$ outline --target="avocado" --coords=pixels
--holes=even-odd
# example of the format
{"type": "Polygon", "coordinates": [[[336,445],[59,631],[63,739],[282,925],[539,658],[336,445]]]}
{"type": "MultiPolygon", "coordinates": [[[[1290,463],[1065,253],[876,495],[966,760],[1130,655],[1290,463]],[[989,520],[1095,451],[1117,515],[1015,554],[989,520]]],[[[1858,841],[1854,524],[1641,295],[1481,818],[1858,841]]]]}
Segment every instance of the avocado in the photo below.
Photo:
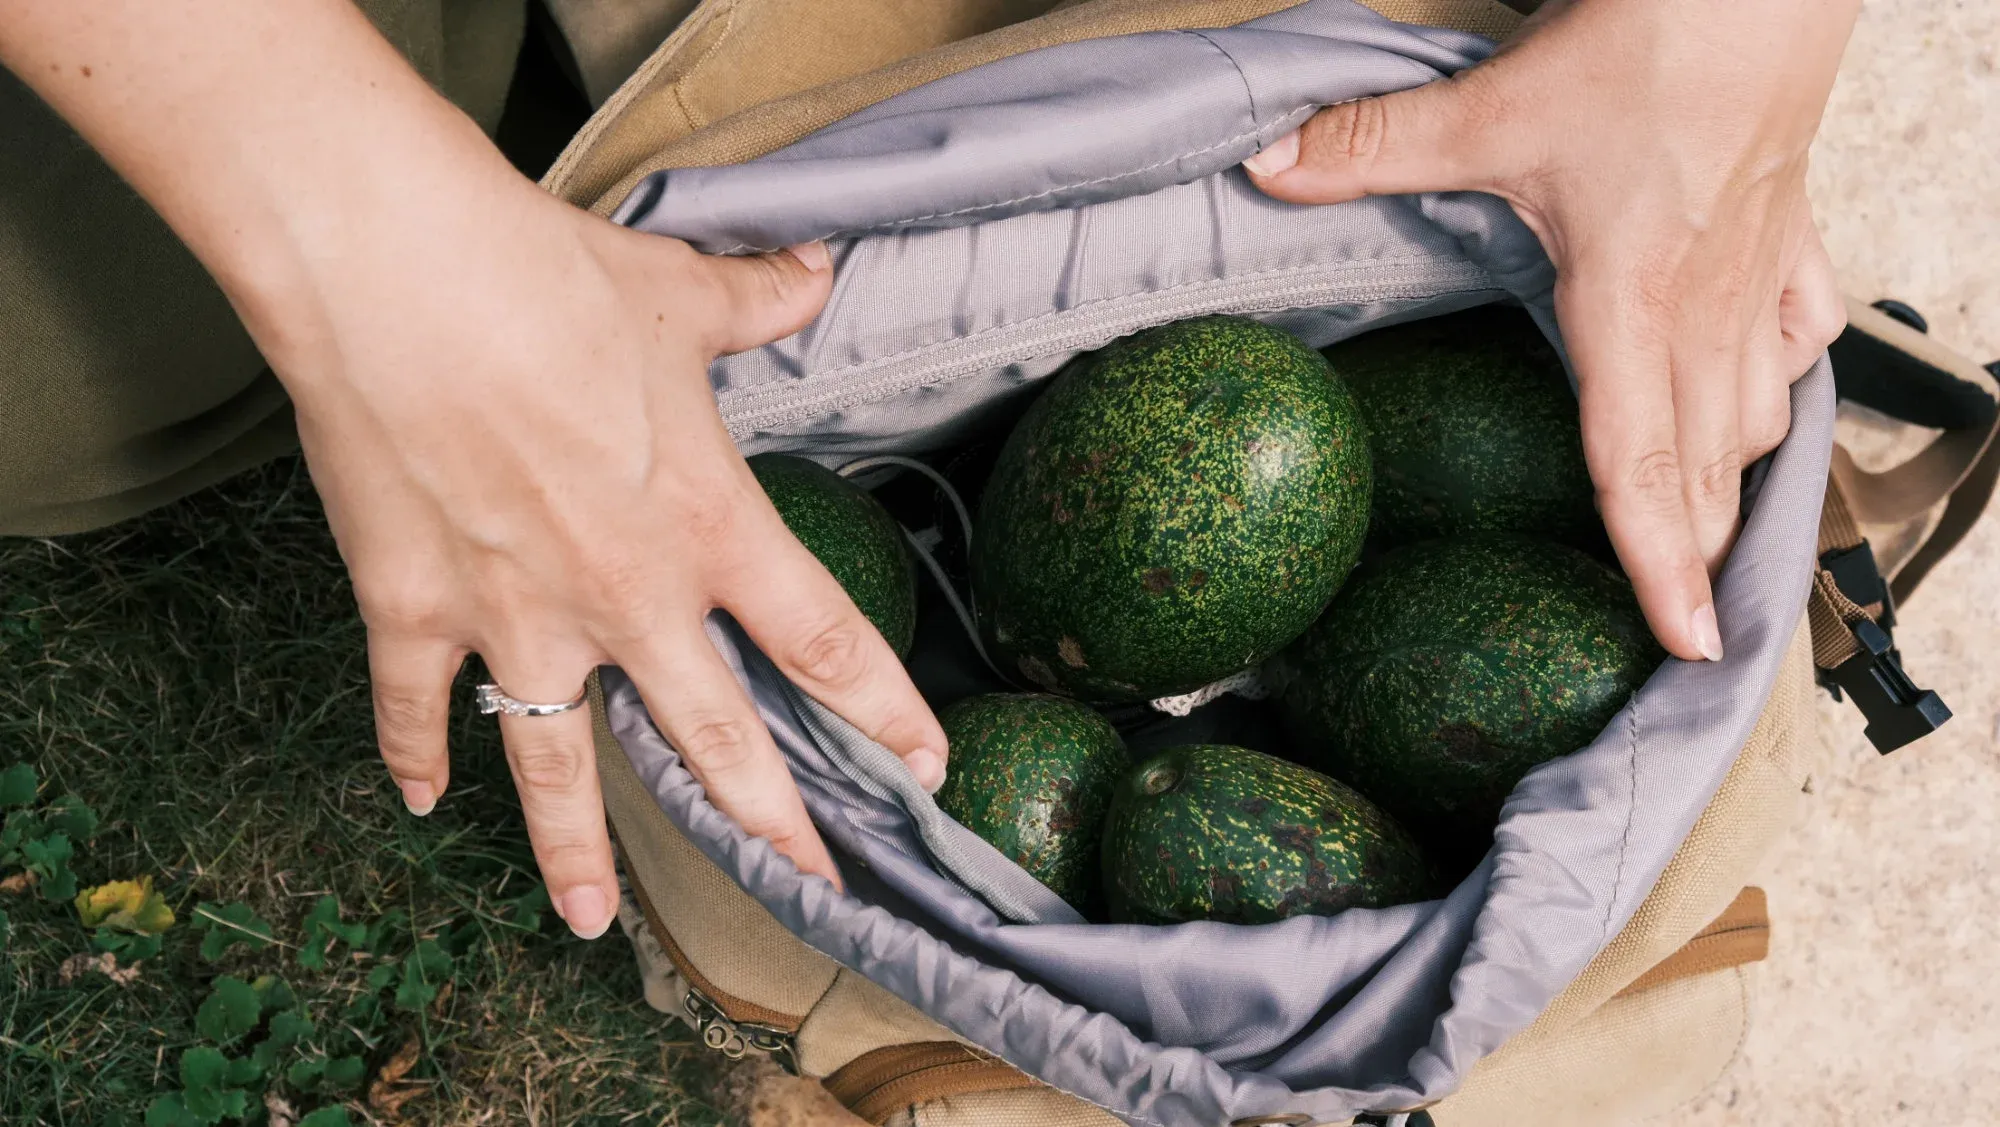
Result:
{"type": "Polygon", "coordinates": [[[1050,691],[1104,703],[1140,701],[1190,691],[1263,660],[1311,624],[1352,568],[1365,533],[1372,475],[1364,426],[1349,391],[1318,354],[1283,331],[1242,318],[1212,317],[1164,326],[1121,340],[1069,367],[1025,414],[1003,447],[982,498],[973,551],[973,590],[989,650],[1000,667],[1050,691]]]}
{"type": "Polygon", "coordinates": [[[1301,760],[1346,781],[1382,804],[1444,861],[1473,861],[1489,847],[1502,803],[1522,776],[1537,764],[1579,749],[1593,740],[1663,659],[1626,581],[1594,559],[1563,545],[1519,537],[1485,535],[1412,544],[1373,560],[1338,597],[1322,619],[1266,668],[1279,693],[1301,760]]]}
{"type": "Polygon", "coordinates": [[[1126,749],[1115,728],[1088,707],[1063,698],[1041,694],[990,694],[960,700],[938,714],[950,748],[950,770],[935,799],[945,812],[991,844],[1074,907],[1088,912],[1098,904],[1099,839],[1112,792],[1130,764],[1126,749]]]}
{"type": "Polygon", "coordinates": [[[900,658],[907,658],[914,640],[917,612],[916,566],[897,523],[871,494],[842,476],[810,460],[783,454],[760,454],[747,459],[750,469],[792,534],[824,565],[900,658]]]}
{"type": "Polygon", "coordinates": [[[1227,745],[1196,745],[1168,749],[1139,765],[1119,784],[1104,832],[1103,868],[1112,919],[1150,924],[1208,920],[1245,924],[1267,923],[1301,914],[1331,915],[1352,907],[1383,907],[1426,898],[1433,884],[1428,864],[1413,839],[1385,813],[1356,791],[1318,772],[1254,751],[1227,745]]]}
{"type": "Polygon", "coordinates": [[[1558,354],[1523,310],[1493,306],[1366,333],[1324,351],[1334,370],[1349,382],[1369,427],[1375,472],[1371,533],[1385,548],[1425,539],[1479,532],[1510,532],[1547,537],[1594,549],[1603,538],[1581,442],[1578,405],[1558,354]]]}

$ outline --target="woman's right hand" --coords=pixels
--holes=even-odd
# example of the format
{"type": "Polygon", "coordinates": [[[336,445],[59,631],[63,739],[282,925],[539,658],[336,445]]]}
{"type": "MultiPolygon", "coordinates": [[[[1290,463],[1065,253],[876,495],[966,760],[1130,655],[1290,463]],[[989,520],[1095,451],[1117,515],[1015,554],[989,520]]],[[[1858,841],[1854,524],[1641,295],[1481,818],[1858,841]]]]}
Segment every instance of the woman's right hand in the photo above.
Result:
{"type": "MultiPolygon", "coordinates": [[[[708,612],[725,609],[794,682],[899,755],[933,790],[944,778],[945,736],[891,650],[824,568],[788,533],[725,432],[706,375],[712,358],[792,334],[815,316],[831,291],[832,270],[820,245],[754,258],[705,258],[681,242],[633,233],[553,199],[511,169],[487,139],[399,58],[347,0],[289,0],[249,6],[204,0],[169,6],[126,0],[79,6],[0,2],[0,60],[35,87],[152,203],[219,281],[295,403],[300,434],[366,622],[380,750],[412,810],[424,814],[446,790],[448,687],[467,652],[478,652],[507,694],[537,703],[570,700],[596,665],[621,665],[714,804],[813,874],[839,879],[770,734],[703,630],[708,612]]],[[[618,892],[599,793],[589,713],[500,720],[536,855],[557,908],[575,932],[595,937],[613,920],[618,892]]]]}

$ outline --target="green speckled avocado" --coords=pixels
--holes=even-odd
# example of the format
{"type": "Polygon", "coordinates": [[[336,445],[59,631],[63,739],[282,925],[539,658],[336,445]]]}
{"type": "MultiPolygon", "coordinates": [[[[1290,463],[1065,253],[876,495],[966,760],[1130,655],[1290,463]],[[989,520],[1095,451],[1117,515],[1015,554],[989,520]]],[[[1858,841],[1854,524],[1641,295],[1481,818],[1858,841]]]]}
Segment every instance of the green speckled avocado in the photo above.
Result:
{"type": "Polygon", "coordinates": [[[1301,914],[1330,915],[1352,907],[1382,907],[1424,899],[1431,891],[1430,868],[1411,837],[1368,799],[1331,777],[1260,753],[1230,746],[1204,745],[1167,749],[1134,769],[1118,788],[1104,832],[1103,861],[1108,902],[1113,919],[1150,924],[1208,920],[1257,925],[1301,914]]]}
{"type": "Polygon", "coordinates": [[[1595,560],[1562,545],[1516,537],[1483,536],[1418,543],[1385,555],[1356,577],[1317,624],[1266,668],[1279,688],[1303,761],[1339,777],[1375,799],[1442,855],[1461,860],[1485,851],[1505,796],[1531,767],[1589,744],[1663,659],[1626,581],[1595,560]]]}
{"type": "Polygon", "coordinates": [[[949,741],[950,766],[946,782],[936,795],[938,805],[1076,908],[1089,909],[1096,904],[1100,833],[1112,792],[1130,765],[1126,749],[1116,730],[1093,710],[1069,700],[1043,694],[989,694],[961,700],[937,716],[949,741]]]}
{"type": "Polygon", "coordinates": [[[901,658],[907,657],[914,639],[917,609],[915,565],[898,524],[873,496],[850,481],[810,460],[781,454],[760,454],[747,460],[751,470],[792,534],[823,564],[901,658]]]}
{"type": "Polygon", "coordinates": [[[1319,355],[1286,333],[1243,318],[1213,317],[1165,326],[1117,342],[1073,366],[1033,405],[1009,437],[984,494],[975,541],[972,585],[994,660],[1043,688],[1093,701],[1129,702],[1189,691],[1263,660],[1308,626],[1351,570],[1365,531],[1372,477],[1366,435],[1352,396],[1319,355]]]}
{"type": "Polygon", "coordinates": [[[1511,532],[1585,543],[1601,535],[1580,437],[1578,406],[1559,357],[1523,310],[1490,307],[1371,332],[1325,350],[1332,367],[1351,384],[1369,427],[1375,470],[1373,533],[1385,546],[1476,532],[1511,532]]]}

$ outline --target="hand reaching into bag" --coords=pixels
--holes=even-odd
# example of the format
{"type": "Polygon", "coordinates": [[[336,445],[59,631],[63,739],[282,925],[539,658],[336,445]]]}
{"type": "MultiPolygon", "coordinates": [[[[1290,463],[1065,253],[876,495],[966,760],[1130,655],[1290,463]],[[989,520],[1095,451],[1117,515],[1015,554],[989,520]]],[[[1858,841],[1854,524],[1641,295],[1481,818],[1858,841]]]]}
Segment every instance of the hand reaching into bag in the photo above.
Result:
{"type": "MultiPolygon", "coordinates": [[[[889,647],[832,578],[788,532],[730,441],[706,379],[712,358],[791,334],[816,316],[833,283],[826,250],[817,244],[762,258],[706,258],[679,242],[633,233],[556,201],[514,172],[484,136],[405,65],[348,0],[160,5],[134,0],[67,6],[0,0],[0,60],[31,84],[130,180],[213,272],[295,402],[302,441],[366,622],[380,749],[413,811],[425,814],[447,788],[449,683],[467,652],[479,652],[506,693],[527,702],[568,702],[599,663],[622,665],[715,804],[811,872],[838,879],[778,749],[702,628],[711,608],[726,609],[796,683],[900,755],[927,787],[943,781],[945,737],[889,647]]],[[[618,899],[587,711],[500,720],[536,855],[558,911],[579,935],[602,934],[618,899]]]]}
{"type": "Polygon", "coordinates": [[[1566,0],[1543,7],[1495,57],[1452,78],[1403,92],[1328,108],[1245,164],[1254,182],[1275,198],[1326,204],[1372,195],[1476,189],[1503,197],[1538,237],[1558,269],[1556,312],[1578,377],[1585,452],[1607,528],[1655,633],[1670,652],[1689,660],[1722,656],[1709,579],[1737,534],[1740,469],[1777,446],[1789,428],[1789,385],[1809,368],[1846,323],[1842,304],[1803,189],[1807,153],[1859,8],[1856,0],[1566,0]]]}

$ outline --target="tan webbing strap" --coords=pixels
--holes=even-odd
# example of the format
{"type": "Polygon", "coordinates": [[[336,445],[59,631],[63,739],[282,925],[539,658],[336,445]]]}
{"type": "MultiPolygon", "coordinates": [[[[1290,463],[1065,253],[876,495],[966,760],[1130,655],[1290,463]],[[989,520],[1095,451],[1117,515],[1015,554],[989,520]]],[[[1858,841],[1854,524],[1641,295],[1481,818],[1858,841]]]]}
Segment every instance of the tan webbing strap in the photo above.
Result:
{"type": "Polygon", "coordinates": [[[928,1042],[915,1044],[887,1046],[861,1055],[822,1081],[830,1095],[860,1118],[879,1126],[904,1107],[976,1092],[1005,1091],[1035,1087],[1039,1082],[1000,1060],[955,1042],[928,1042]]]}
{"type": "MultiPolygon", "coordinates": [[[[1840,589],[1833,574],[1823,566],[1817,568],[1808,602],[1808,619],[1812,635],[1815,666],[1830,670],[1836,668],[1859,652],[1860,648],[1850,624],[1863,618],[1874,621],[1883,609],[1880,603],[1857,605],[1840,589]]],[[[1862,533],[1848,506],[1842,486],[1837,478],[1829,476],[1819,524],[1818,553],[1823,556],[1830,551],[1851,549],[1863,543],[1862,533]]]]}
{"type": "Polygon", "coordinates": [[[1864,537],[1847,504],[1844,492],[1836,479],[1830,477],[1824,499],[1818,534],[1818,553],[1823,555],[1829,551],[1854,548],[1863,542],[1864,537]]]}
{"type": "Polygon", "coordinates": [[[2000,482],[2000,444],[1989,431],[1988,443],[1977,464],[1953,489],[1942,517],[1915,552],[1896,569],[1889,582],[1892,595],[1899,605],[1907,601],[1930,571],[1963,540],[1984,513],[2000,482]]]}
{"type": "MultiPolygon", "coordinates": [[[[1902,525],[1925,518],[1940,502],[1948,504],[1943,519],[1905,561],[1882,561],[1896,603],[1905,602],[1932,568],[1964,538],[1986,507],[2000,473],[2000,413],[1983,429],[1946,430],[1915,456],[1890,469],[1874,473],[1861,469],[1845,448],[1835,445],[1831,472],[1854,523],[1872,525],[1902,525]]],[[[1982,388],[1994,389],[1995,379],[1984,368],[1856,298],[1846,298],[1850,326],[1921,363],[1982,388]]]]}
{"type": "Polygon", "coordinates": [[[1771,927],[1766,896],[1762,889],[1754,886],[1745,888],[1721,915],[1674,953],[1620,991],[1616,997],[1623,997],[1679,980],[1763,960],[1768,955],[1771,927]]]}

